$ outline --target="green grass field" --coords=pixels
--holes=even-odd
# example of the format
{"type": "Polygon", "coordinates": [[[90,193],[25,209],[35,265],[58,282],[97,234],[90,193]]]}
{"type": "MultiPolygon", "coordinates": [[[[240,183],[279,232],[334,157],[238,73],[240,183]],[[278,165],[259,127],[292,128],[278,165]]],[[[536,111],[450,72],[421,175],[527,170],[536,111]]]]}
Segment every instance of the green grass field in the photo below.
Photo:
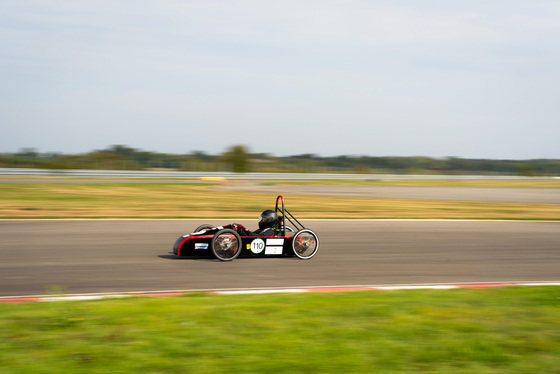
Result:
{"type": "MultiPolygon", "coordinates": [[[[169,183],[0,183],[0,219],[69,218],[254,218],[256,213],[274,204],[276,196],[272,194],[260,193],[233,192],[213,189],[211,184],[177,182],[169,183]]],[[[341,197],[287,196],[286,205],[300,218],[383,219],[495,219],[518,220],[560,220],[560,211],[557,204],[542,204],[479,202],[341,197]]],[[[555,188],[557,181],[533,181],[531,186],[555,188]]]]}
{"type": "Polygon", "coordinates": [[[0,372],[4,374],[19,373],[315,373],[538,373],[560,373],[560,287],[554,286],[478,289],[327,292],[300,294],[238,295],[217,295],[197,294],[167,298],[132,298],[90,301],[74,301],[14,304],[0,303],[0,372]]]}

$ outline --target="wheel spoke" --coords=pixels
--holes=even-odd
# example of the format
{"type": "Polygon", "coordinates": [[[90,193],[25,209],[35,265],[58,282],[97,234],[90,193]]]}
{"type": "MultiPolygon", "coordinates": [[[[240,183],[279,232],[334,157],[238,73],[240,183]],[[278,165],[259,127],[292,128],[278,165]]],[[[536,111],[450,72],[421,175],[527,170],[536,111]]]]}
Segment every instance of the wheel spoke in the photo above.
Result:
{"type": "Polygon", "coordinates": [[[217,233],[212,241],[212,249],[214,253],[217,258],[223,261],[228,261],[232,260],[238,256],[240,252],[241,241],[239,236],[232,230],[227,229],[217,233]]]}
{"type": "Polygon", "coordinates": [[[315,255],[318,249],[319,244],[318,239],[316,235],[313,231],[306,229],[300,231],[294,236],[293,241],[293,249],[295,254],[302,259],[308,259],[315,255]]]}

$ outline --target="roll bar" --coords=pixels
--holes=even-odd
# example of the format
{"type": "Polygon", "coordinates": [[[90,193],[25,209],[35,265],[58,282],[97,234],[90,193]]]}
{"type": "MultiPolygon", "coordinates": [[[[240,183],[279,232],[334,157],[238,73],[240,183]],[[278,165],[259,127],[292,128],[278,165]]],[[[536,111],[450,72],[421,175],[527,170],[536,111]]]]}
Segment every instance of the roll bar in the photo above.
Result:
{"type": "Polygon", "coordinates": [[[275,210],[277,214],[281,212],[282,220],[282,236],[285,236],[286,232],[285,228],[286,224],[286,218],[292,224],[297,231],[301,230],[306,228],[285,208],[284,199],[282,195],[278,195],[276,199],[276,203],[275,210]],[[281,206],[279,206],[279,201],[281,201],[281,206]]]}

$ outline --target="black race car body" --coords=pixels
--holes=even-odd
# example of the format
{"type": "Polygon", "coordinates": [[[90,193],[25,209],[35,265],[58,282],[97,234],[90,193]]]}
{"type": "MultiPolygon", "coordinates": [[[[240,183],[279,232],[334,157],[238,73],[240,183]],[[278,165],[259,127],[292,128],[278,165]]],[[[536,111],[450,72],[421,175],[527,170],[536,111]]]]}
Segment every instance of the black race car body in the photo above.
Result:
{"type": "Polygon", "coordinates": [[[278,196],[276,200],[276,211],[278,215],[278,223],[273,235],[261,235],[255,234],[245,235],[246,231],[239,225],[234,223],[218,227],[207,225],[200,226],[192,233],[181,236],[176,241],[173,247],[173,253],[178,256],[201,257],[215,257],[223,261],[230,261],[240,256],[245,257],[269,257],[296,256],[302,259],[308,259],[314,256],[319,248],[319,241],[317,235],[311,230],[304,227],[284,206],[284,200],[282,196],[278,196]],[[290,222],[292,226],[286,225],[286,220],[290,222]]]}
{"type": "MultiPolygon", "coordinates": [[[[213,256],[211,249],[213,239],[219,231],[223,233],[220,238],[224,239],[220,241],[231,240],[237,240],[235,235],[236,231],[233,224],[219,227],[210,228],[189,234],[183,236],[177,239],[173,249],[175,255],[182,256],[200,256],[206,254],[213,256]]],[[[293,239],[293,236],[243,236],[238,234],[241,242],[235,244],[240,246],[241,253],[239,255],[245,257],[276,256],[283,255],[289,255],[293,239]]]]}

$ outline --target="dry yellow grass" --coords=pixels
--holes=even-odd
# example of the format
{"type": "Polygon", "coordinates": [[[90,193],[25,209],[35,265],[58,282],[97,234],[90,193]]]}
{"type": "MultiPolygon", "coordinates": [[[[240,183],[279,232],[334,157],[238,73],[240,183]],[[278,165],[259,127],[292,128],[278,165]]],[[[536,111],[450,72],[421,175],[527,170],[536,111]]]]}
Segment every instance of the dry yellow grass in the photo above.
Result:
{"type": "MultiPolygon", "coordinates": [[[[264,209],[274,208],[276,194],[231,192],[210,189],[205,186],[180,183],[143,183],[95,184],[79,183],[65,184],[43,183],[22,183],[18,184],[0,184],[0,218],[8,219],[19,218],[28,219],[41,218],[255,218],[264,209]]],[[[521,219],[560,220],[560,207],[556,204],[503,203],[369,198],[296,196],[286,196],[286,207],[300,218],[337,218],[360,219],[380,218],[393,219],[521,219]]]]}

